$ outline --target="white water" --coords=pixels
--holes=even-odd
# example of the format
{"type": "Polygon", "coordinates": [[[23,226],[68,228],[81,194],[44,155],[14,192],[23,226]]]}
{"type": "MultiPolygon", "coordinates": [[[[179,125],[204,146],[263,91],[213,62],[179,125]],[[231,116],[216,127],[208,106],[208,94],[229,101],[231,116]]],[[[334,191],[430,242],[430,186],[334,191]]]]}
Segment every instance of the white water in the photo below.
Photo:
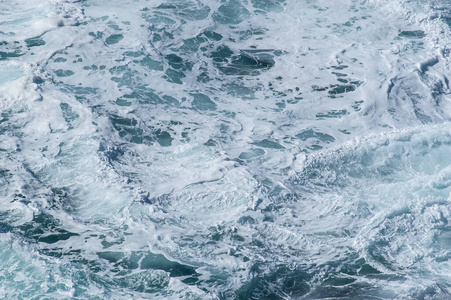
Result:
{"type": "Polygon", "coordinates": [[[1,297],[6,298],[146,299],[150,298],[216,299],[367,298],[437,299],[449,297],[449,158],[450,120],[449,93],[449,3],[406,1],[207,1],[30,1],[0,2],[0,215],[1,297]]]}

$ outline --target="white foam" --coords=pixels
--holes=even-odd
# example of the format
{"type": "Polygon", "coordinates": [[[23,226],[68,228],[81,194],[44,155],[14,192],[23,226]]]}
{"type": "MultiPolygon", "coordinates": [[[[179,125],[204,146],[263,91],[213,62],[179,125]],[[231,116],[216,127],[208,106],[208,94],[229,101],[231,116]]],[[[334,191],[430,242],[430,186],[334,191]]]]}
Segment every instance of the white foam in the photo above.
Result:
{"type": "MultiPolygon", "coordinates": [[[[346,261],[351,253],[364,258],[372,267],[389,274],[398,271],[407,277],[406,284],[393,283],[390,288],[400,295],[410,293],[418,276],[414,269],[431,272],[431,277],[420,282],[420,289],[450,273],[434,261],[446,255],[447,237],[433,225],[449,219],[449,161],[448,157],[449,119],[448,87],[436,94],[438,87],[446,85],[449,61],[436,22],[428,14],[409,9],[407,2],[372,1],[381,11],[350,1],[288,1],[276,11],[263,12],[253,8],[252,1],[243,6],[252,13],[233,26],[212,21],[222,3],[218,1],[195,2],[200,11],[207,4],[210,9],[205,20],[191,20],[178,10],[158,13],[173,21],[149,22],[143,17],[165,2],[131,1],[52,1],[41,3],[22,1],[8,6],[2,26],[15,34],[3,35],[7,42],[40,36],[46,44],[27,49],[22,56],[8,59],[0,73],[0,111],[12,113],[12,119],[4,124],[17,124],[10,135],[1,135],[1,168],[13,170],[16,175],[0,192],[8,197],[21,190],[32,203],[15,202],[6,204],[11,226],[26,224],[41,212],[55,217],[60,228],[79,235],[50,244],[37,243],[38,250],[64,252],[62,259],[32,261],[63,281],[63,286],[52,297],[75,297],[73,254],[101,268],[102,272],[80,271],[107,280],[125,279],[125,288],[114,290],[119,297],[145,298],[135,283],[170,278],[166,271],[133,269],[120,276],[113,273],[116,264],[98,256],[106,251],[131,257],[139,250],[163,254],[170,260],[197,267],[202,283],[193,287],[174,277],[168,280],[163,297],[205,298],[223,290],[234,291],[251,279],[250,265],[261,263],[271,269],[283,263],[315,267],[319,285],[331,262],[346,261]],[[271,49],[275,65],[257,75],[224,75],[210,55],[218,46],[227,46],[237,54],[253,50],[271,49]],[[190,53],[180,50],[184,41],[208,30],[222,34],[222,41],[205,43],[206,50],[190,53]],[[194,64],[180,83],[170,83],[165,77],[173,53],[194,64]],[[385,237],[382,230],[389,229],[389,246],[381,249],[389,259],[386,264],[377,261],[367,249],[385,237]],[[179,104],[155,104],[146,98],[145,92],[174,97],[179,104]],[[205,94],[215,103],[214,108],[198,109],[194,95],[205,94]],[[147,55],[162,65],[152,69],[135,62],[147,55]],[[403,31],[414,32],[423,29],[428,37],[418,40],[399,35],[403,31]],[[206,281],[224,275],[221,286],[211,288],[206,281]],[[163,131],[171,137],[171,143],[158,141],[157,135],[163,131]],[[198,76],[207,70],[212,81],[200,83],[198,76]],[[107,38],[120,34],[124,38],[108,43],[107,38]],[[129,106],[117,106],[117,99],[129,102],[129,106]],[[135,98],[125,97],[135,91],[143,93],[135,98]],[[56,271],[63,264],[68,274],[56,271]],[[442,126],[422,126],[428,121],[442,126]],[[250,29],[256,34],[245,36],[244,31],[250,29]],[[151,36],[158,30],[161,40],[151,36]],[[394,231],[403,227],[405,235],[394,231]]],[[[90,281],[87,296],[105,295],[106,288],[90,281]]],[[[372,280],[377,285],[387,284],[382,278],[372,280]]],[[[16,281],[25,282],[25,274],[16,281]]]]}

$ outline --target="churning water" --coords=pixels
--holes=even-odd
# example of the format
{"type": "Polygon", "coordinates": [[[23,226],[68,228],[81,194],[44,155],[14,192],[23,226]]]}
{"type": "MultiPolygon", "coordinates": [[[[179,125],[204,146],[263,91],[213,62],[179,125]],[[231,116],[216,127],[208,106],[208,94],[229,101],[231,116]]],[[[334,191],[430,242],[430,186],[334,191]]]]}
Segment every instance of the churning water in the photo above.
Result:
{"type": "Polygon", "coordinates": [[[0,0],[0,299],[451,299],[451,1],[445,0],[111,0],[0,0]]]}

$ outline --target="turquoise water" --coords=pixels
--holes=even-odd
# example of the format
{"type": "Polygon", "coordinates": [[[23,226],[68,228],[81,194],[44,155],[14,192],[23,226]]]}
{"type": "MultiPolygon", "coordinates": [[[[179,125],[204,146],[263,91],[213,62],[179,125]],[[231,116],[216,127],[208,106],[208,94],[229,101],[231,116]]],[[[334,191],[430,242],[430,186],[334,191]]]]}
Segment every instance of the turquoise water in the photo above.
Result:
{"type": "Polygon", "coordinates": [[[86,0],[0,1],[0,299],[446,299],[451,297],[450,269],[451,249],[451,119],[450,74],[451,8],[449,1],[327,0],[154,0],[86,0]]]}

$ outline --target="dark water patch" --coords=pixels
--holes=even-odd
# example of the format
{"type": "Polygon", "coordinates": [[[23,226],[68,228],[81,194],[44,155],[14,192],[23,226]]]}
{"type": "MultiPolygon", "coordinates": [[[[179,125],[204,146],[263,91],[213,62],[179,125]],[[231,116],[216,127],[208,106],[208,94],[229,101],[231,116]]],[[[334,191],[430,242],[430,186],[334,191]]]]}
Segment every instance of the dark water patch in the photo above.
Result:
{"type": "Polygon", "coordinates": [[[118,31],[122,31],[122,29],[114,22],[110,20],[106,25],[108,27],[114,30],[118,31]]]}
{"type": "Polygon", "coordinates": [[[27,239],[31,239],[36,242],[42,242],[48,244],[53,244],[57,242],[62,240],[66,240],[73,236],[78,236],[78,233],[73,233],[61,228],[59,221],[52,216],[44,213],[41,213],[34,216],[32,221],[19,226],[18,228],[23,234],[27,239]]]}
{"type": "Polygon", "coordinates": [[[109,36],[108,36],[105,41],[106,44],[109,45],[116,44],[123,40],[124,36],[121,34],[114,34],[109,36]]]}
{"type": "Polygon", "coordinates": [[[207,69],[205,68],[199,68],[200,71],[202,71],[197,77],[197,81],[201,83],[207,83],[212,81],[214,79],[210,77],[207,69]]]}
{"type": "Polygon", "coordinates": [[[332,276],[324,281],[324,284],[336,287],[345,286],[353,283],[357,280],[355,278],[351,277],[344,277],[332,276]]]}
{"type": "Polygon", "coordinates": [[[102,39],[104,37],[104,33],[103,32],[99,32],[99,31],[95,33],[93,32],[89,32],[89,35],[97,39],[102,39]]]}
{"type": "Polygon", "coordinates": [[[142,85],[142,79],[137,72],[131,69],[130,67],[126,66],[121,66],[117,67],[114,67],[110,69],[109,68],[110,73],[116,75],[116,76],[111,77],[111,80],[117,83],[119,88],[120,87],[130,87],[136,85],[142,85]]]}
{"type": "Polygon", "coordinates": [[[219,63],[223,63],[228,62],[234,53],[228,46],[222,45],[218,47],[213,51],[212,51],[210,55],[213,59],[214,62],[219,63]]]}
{"type": "Polygon", "coordinates": [[[191,71],[193,66],[193,63],[189,61],[185,61],[179,56],[175,54],[170,54],[165,57],[168,63],[173,69],[178,70],[187,71],[191,71]]]}
{"type": "Polygon", "coordinates": [[[142,56],[145,55],[143,52],[139,51],[128,51],[124,52],[125,57],[126,56],[129,57],[137,58],[142,56]]]}
{"type": "Polygon", "coordinates": [[[46,44],[44,40],[43,40],[40,35],[39,37],[35,37],[31,38],[25,40],[26,46],[29,48],[42,46],[46,44]]]}
{"type": "Polygon", "coordinates": [[[54,59],[54,62],[59,63],[68,61],[67,60],[67,59],[62,57],[58,57],[54,59]]]}
{"type": "Polygon", "coordinates": [[[413,31],[401,31],[398,36],[401,38],[405,38],[416,39],[424,38],[426,35],[424,31],[420,30],[417,30],[413,31]]]}
{"type": "Polygon", "coordinates": [[[83,59],[78,56],[80,55],[76,55],[76,57],[79,57],[77,59],[72,61],[72,63],[75,63],[73,64],[78,63],[84,62],[83,61],[83,59]]]}
{"type": "Polygon", "coordinates": [[[137,128],[138,122],[136,119],[132,118],[127,118],[116,115],[110,115],[109,117],[111,122],[112,122],[113,127],[118,131],[120,136],[123,137],[130,135],[133,137],[137,138],[142,135],[142,131],[143,130],[138,127],[137,128]]]}
{"type": "Polygon", "coordinates": [[[251,54],[246,52],[242,52],[239,56],[233,58],[230,64],[226,67],[220,68],[222,72],[228,75],[257,75],[261,73],[256,70],[267,70],[273,67],[275,63],[273,59],[273,56],[267,53],[251,54]]]}
{"type": "Polygon", "coordinates": [[[10,58],[15,58],[19,57],[23,55],[24,54],[19,51],[21,50],[15,50],[11,52],[8,52],[0,51],[0,61],[9,59],[10,58]]]}
{"type": "Polygon", "coordinates": [[[60,106],[63,116],[63,117],[68,125],[69,125],[69,128],[67,129],[73,129],[74,121],[79,118],[79,115],[75,112],[74,112],[72,108],[69,104],[65,103],[61,103],[60,106]]]}
{"type": "Polygon", "coordinates": [[[75,74],[72,70],[68,70],[58,69],[59,70],[54,70],[54,74],[55,72],[56,76],[61,77],[69,77],[74,75],[75,74]]]}
{"type": "Polygon", "coordinates": [[[438,57],[434,57],[432,58],[420,63],[420,71],[423,73],[427,72],[429,68],[430,68],[439,63],[439,61],[438,57]]]}
{"type": "Polygon", "coordinates": [[[166,28],[156,29],[153,25],[149,27],[149,31],[151,32],[152,39],[152,43],[157,43],[161,42],[163,43],[165,42],[174,40],[174,36],[173,33],[170,32],[165,29],[166,28]]]}
{"type": "Polygon", "coordinates": [[[346,129],[338,129],[339,132],[344,134],[349,135],[352,133],[346,129]]]}
{"type": "Polygon", "coordinates": [[[163,102],[162,100],[163,103],[171,105],[176,106],[179,104],[179,101],[175,98],[171,96],[165,95],[164,95],[160,98],[164,100],[163,102]]]}
{"type": "Polygon", "coordinates": [[[421,123],[425,124],[430,123],[432,122],[432,118],[429,116],[423,113],[420,109],[416,108],[415,108],[414,112],[416,117],[421,123]]]}
{"type": "Polygon", "coordinates": [[[97,94],[98,90],[97,88],[87,87],[79,86],[67,85],[63,85],[61,88],[62,90],[67,92],[72,93],[78,96],[85,95],[93,95],[97,94]]]}
{"type": "Polygon", "coordinates": [[[191,266],[168,260],[166,257],[160,254],[148,253],[141,258],[139,258],[141,263],[140,266],[141,269],[158,269],[163,270],[169,273],[171,277],[190,276],[197,275],[196,268],[191,266]]]}
{"type": "Polygon", "coordinates": [[[243,225],[248,224],[250,225],[257,224],[257,221],[253,218],[250,216],[242,216],[238,221],[239,224],[243,225]]]}
{"type": "MultiPolygon", "coordinates": [[[[212,226],[208,228],[209,232],[206,237],[212,241],[218,242],[219,241],[232,241],[236,243],[241,243],[245,242],[246,239],[241,235],[239,233],[238,229],[235,227],[226,226],[222,225],[218,225],[216,226],[212,226]]],[[[242,257],[243,255],[236,250],[231,249],[229,254],[236,257],[242,257]]]]}
{"type": "Polygon", "coordinates": [[[352,107],[355,111],[359,111],[361,110],[361,106],[360,108],[361,104],[365,101],[362,100],[354,102],[354,106],[353,104],[352,107]]]}
{"type": "Polygon", "coordinates": [[[357,85],[350,84],[348,85],[331,85],[330,88],[331,89],[327,92],[331,95],[336,95],[354,91],[356,90],[357,85]]]}
{"type": "Polygon", "coordinates": [[[121,99],[124,101],[136,101],[141,104],[153,104],[151,105],[163,104],[164,102],[155,92],[151,90],[147,90],[144,88],[137,88],[135,91],[129,94],[125,94],[121,99]]]}
{"type": "MultiPolygon", "coordinates": [[[[169,130],[165,130],[161,128],[156,128],[152,126],[148,127],[143,124],[139,122],[134,118],[121,117],[117,115],[111,114],[109,117],[113,127],[118,133],[120,137],[132,143],[141,144],[151,145],[156,142],[160,145],[164,147],[171,146],[174,139],[169,130]]],[[[106,151],[106,147],[102,147],[99,151],[106,151]]],[[[123,155],[120,152],[118,157],[123,155]]],[[[117,160],[115,157],[113,160],[117,160]]]]}
{"type": "Polygon", "coordinates": [[[318,151],[324,148],[323,146],[317,144],[313,144],[306,147],[309,150],[314,151],[318,151]]]}
{"type": "Polygon", "coordinates": [[[122,98],[118,98],[115,103],[120,106],[122,106],[127,107],[132,105],[132,102],[131,102],[127,100],[122,98]]]}
{"type": "Polygon", "coordinates": [[[240,41],[244,41],[250,39],[250,38],[254,38],[257,40],[262,40],[264,35],[268,30],[263,28],[254,28],[243,31],[236,32],[239,34],[239,39],[240,41]]]}
{"type": "Polygon", "coordinates": [[[39,85],[40,84],[44,83],[44,79],[42,77],[38,76],[33,76],[32,78],[32,82],[39,85]]]}
{"type": "Polygon", "coordinates": [[[217,68],[226,75],[247,75],[256,76],[260,74],[260,71],[268,70],[276,64],[270,51],[264,50],[241,50],[239,54],[236,54],[226,46],[221,46],[211,53],[211,56],[217,68]]]}
{"type": "Polygon", "coordinates": [[[84,66],[83,69],[86,70],[90,70],[97,71],[99,68],[95,65],[92,65],[88,66],[84,66]]]}
{"type": "Polygon", "coordinates": [[[336,66],[332,66],[330,67],[336,70],[343,70],[349,67],[350,66],[344,65],[340,65],[336,66]]]}
{"type": "Polygon", "coordinates": [[[283,111],[285,109],[286,105],[287,104],[283,101],[281,102],[276,102],[276,109],[275,107],[274,111],[279,112],[283,111]]]}
{"type": "Polygon", "coordinates": [[[287,102],[289,104],[294,104],[292,105],[299,103],[299,101],[303,99],[303,97],[293,97],[295,98],[288,99],[287,102]]]}
{"type": "Polygon", "coordinates": [[[143,58],[143,59],[139,61],[134,61],[139,63],[143,66],[148,68],[152,70],[161,71],[165,70],[164,69],[163,63],[160,61],[155,60],[153,59],[148,55],[143,58]]]}
{"type": "Polygon", "coordinates": [[[312,138],[317,140],[321,142],[328,143],[332,143],[336,140],[335,139],[333,136],[313,130],[314,129],[306,129],[295,136],[303,141],[305,141],[312,138]]]}
{"type": "Polygon", "coordinates": [[[220,41],[223,37],[222,35],[216,32],[207,30],[202,33],[210,40],[213,41],[220,41]]]}
{"type": "Polygon", "coordinates": [[[330,87],[322,87],[314,85],[313,84],[312,89],[313,91],[317,92],[321,92],[325,91],[330,87]]]}
{"type": "Polygon", "coordinates": [[[178,49],[184,53],[196,53],[199,49],[200,46],[205,43],[209,41],[208,40],[207,38],[200,35],[193,38],[186,39],[183,41],[183,45],[178,49]]]}
{"type": "Polygon", "coordinates": [[[366,263],[365,263],[358,269],[358,273],[357,274],[361,276],[371,276],[378,275],[382,274],[382,273],[370,265],[366,263]]]}
{"type": "Polygon", "coordinates": [[[348,27],[350,27],[354,26],[355,22],[358,21],[358,18],[354,17],[352,18],[348,21],[343,24],[343,26],[348,27]]]}
{"type": "Polygon", "coordinates": [[[217,108],[217,104],[213,101],[206,95],[199,93],[195,93],[190,95],[193,97],[192,106],[194,108],[201,111],[215,111],[217,108]]]}
{"type": "Polygon", "coordinates": [[[443,16],[442,15],[441,20],[451,28],[451,16],[443,16]]]}
{"type": "MultiPolygon", "coordinates": [[[[1,222],[0,223],[0,233],[5,233],[12,232],[14,230],[14,226],[12,226],[8,224],[1,222]]],[[[3,219],[1,215],[1,212],[0,214],[0,218],[3,219]]]]}
{"type": "Polygon", "coordinates": [[[182,71],[178,71],[170,68],[168,68],[165,73],[166,74],[161,77],[165,79],[170,83],[180,84],[183,84],[182,78],[186,78],[185,72],[184,74],[182,71]]]}
{"type": "Polygon", "coordinates": [[[213,14],[213,20],[219,23],[224,24],[236,25],[251,17],[251,13],[243,6],[239,0],[230,0],[224,4],[219,7],[218,11],[213,14]]]}
{"type": "Polygon", "coordinates": [[[164,147],[168,147],[172,145],[173,138],[169,132],[159,129],[154,132],[156,139],[159,144],[164,147]]]}
{"type": "Polygon", "coordinates": [[[134,143],[141,144],[147,141],[151,143],[153,142],[152,137],[144,135],[143,130],[137,126],[138,124],[137,120],[132,118],[127,118],[121,117],[117,115],[110,115],[110,120],[115,130],[117,130],[121,138],[125,138],[134,143]]]}
{"type": "Polygon", "coordinates": [[[347,77],[348,75],[343,73],[335,72],[330,72],[333,74],[338,77],[347,77]]]}

